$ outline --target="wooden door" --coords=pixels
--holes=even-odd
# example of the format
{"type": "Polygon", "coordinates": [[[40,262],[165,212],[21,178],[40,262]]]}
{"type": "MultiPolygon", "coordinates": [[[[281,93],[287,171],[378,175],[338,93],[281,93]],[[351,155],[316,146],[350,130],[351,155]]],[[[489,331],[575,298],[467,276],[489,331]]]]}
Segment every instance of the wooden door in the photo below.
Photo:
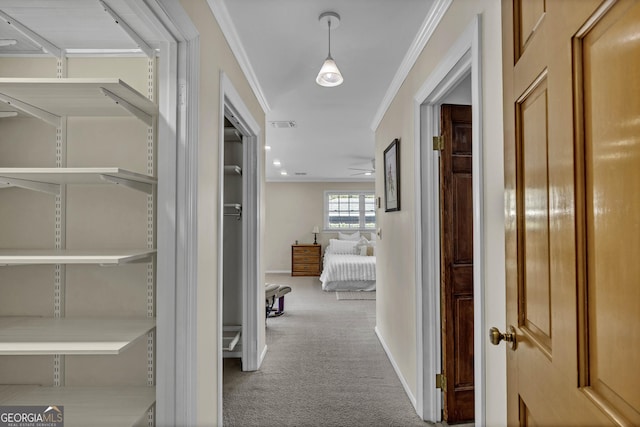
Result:
{"type": "Polygon", "coordinates": [[[507,322],[515,327],[517,342],[515,351],[507,350],[507,384],[508,420],[510,425],[586,426],[640,425],[640,219],[640,16],[640,2],[629,0],[503,0],[503,67],[505,110],[505,155],[507,322]]]}
{"type": "Polygon", "coordinates": [[[472,114],[470,106],[456,105],[441,105],[441,129],[444,145],[440,157],[441,250],[441,294],[443,373],[445,379],[443,417],[448,423],[474,420],[473,287],[473,226],[472,169],[472,114]]]}

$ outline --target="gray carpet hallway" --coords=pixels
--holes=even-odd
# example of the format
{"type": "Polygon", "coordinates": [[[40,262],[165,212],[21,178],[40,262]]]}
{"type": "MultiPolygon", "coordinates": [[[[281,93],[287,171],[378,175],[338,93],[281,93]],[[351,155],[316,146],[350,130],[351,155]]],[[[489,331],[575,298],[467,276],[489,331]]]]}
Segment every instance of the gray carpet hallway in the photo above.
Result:
{"type": "Polygon", "coordinates": [[[241,372],[239,359],[224,359],[223,409],[224,425],[229,427],[272,426],[427,426],[417,415],[375,333],[375,300],[337,300],[334,292],[323,292],[318,278],[268,274],[267,283],[288,284],[293,290],[286,296],[285,315],[267,319],[266,336],[268,351],[260,370],[255,372],[241,372]]]}

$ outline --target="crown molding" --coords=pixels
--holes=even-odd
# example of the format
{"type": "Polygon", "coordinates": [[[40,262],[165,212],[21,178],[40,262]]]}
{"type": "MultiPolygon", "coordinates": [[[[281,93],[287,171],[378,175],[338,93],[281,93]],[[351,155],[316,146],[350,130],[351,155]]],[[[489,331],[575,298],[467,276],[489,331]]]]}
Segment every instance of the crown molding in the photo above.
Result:
{"type": "Polygon", "coordinates": [[[375,115],[370,128],[375,132],[390,105],[419,56],[453,1],[454,0],[435,0],[418,33],[414,39],[396,73],[375,115]]]}
{"type": "Polygon", "coordinates": [[[228,43],[246,78],[265,114],[270,112],[270,107],[247,54],[240,40],[239,36],[223,0],[206,0],[217,21],[228,43]]]}
{"type": "Polygon", "coordinates": [[[363,179],[359,178],[311,178],[305,179],[299,178],[289,178],[271,177],[266,177],[265,181],[268,183],[318,183],[324,182],[341,183],[376,183],[374,178],[363,179]]]}

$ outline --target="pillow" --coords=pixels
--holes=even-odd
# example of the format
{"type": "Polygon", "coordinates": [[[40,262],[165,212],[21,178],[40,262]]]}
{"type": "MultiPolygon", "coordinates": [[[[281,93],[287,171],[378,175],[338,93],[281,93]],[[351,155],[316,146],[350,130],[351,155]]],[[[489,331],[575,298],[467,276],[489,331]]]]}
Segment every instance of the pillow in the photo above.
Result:
{"type": "Polygon", "coordinates": [[[356,254],[356,246],[359,241],[347,240],[330,239],[330,243],[326,250],[326,253],[341,254],[356,254]]]}
{"type": "Polygon", "coordinates": [[[370,242],[371,242],[375,243],[377,240],[377,234],[375,232],[371,232],[373,233],[370,233],[370,240],[369,238],[370,242]]]}
{"type": "Polygon", "coordinates": [[[338,232],[338,239],[341,240],[350,240],[357,241],[361,238],[359,230],[352,234],[347,234],[340,232],[338,232]]]}
{"type": "Polygon", "coordinates": [[[374,248],[371,244],[365,237],[361,237],[355,247],[356,249],[356,253],[362,256],[367,256],[368,254],[368,248],[374,248]]]}

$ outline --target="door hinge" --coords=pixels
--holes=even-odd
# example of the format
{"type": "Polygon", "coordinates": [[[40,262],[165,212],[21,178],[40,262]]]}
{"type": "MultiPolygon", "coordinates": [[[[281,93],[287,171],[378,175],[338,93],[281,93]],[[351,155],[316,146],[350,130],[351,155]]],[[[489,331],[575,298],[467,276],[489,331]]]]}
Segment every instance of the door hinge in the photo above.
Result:
{"type": "Polygon", "coordinates": [[[442,374],[436,374],[436,387],[437,389],[441,389],[442,391],[446,391],[446,385],[447,387],[446,381],[446,377],[442,374]]]}
{"type": "Polygon", "coordinates": [[[434,136],[433,139],[433,150],[438,151],[442,151],[444,148],[444,137],[442,136],[434,136]]]}

